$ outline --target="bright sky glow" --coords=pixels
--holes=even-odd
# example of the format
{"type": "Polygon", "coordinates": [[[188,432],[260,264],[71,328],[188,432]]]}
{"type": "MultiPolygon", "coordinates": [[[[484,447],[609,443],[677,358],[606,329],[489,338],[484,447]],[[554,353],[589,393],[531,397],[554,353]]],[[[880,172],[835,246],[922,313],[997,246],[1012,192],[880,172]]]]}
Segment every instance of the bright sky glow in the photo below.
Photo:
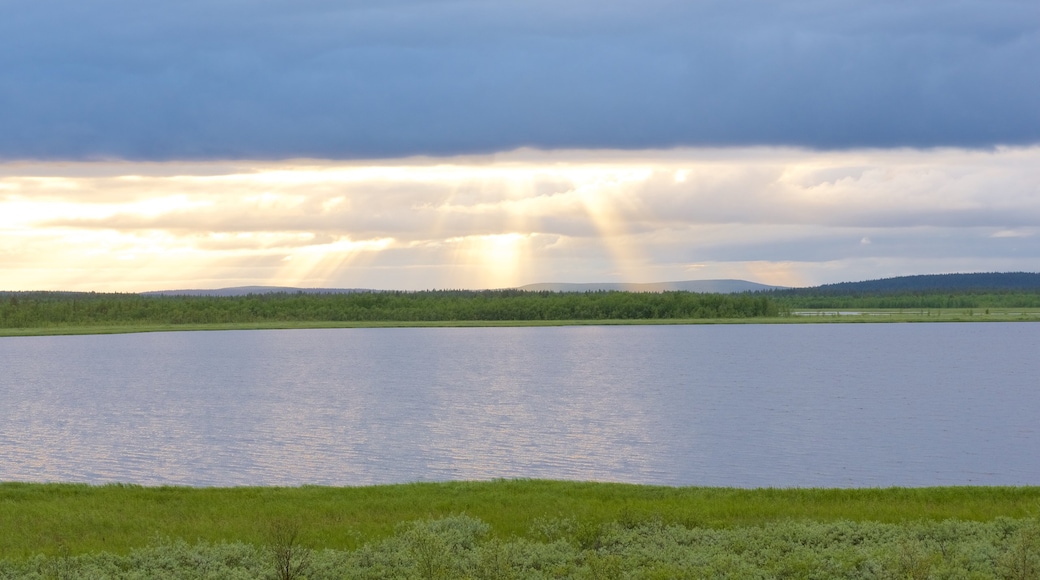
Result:
{"type": "Polygon", "coordinates": [[[770,284],[801,285],[918,273],[1037,270],[1040,247],[1040,147],[991,150],[859,150],[824,153],[782,148],[686,149],[659,151],[517,151],[501,155],[352,162],[307,161],[210,163],[0,163],[0,276],[2,289],[130,291],[258,285],[415,289],[508,287],[540,282],[646,282],[737,277],[770,284]]]}

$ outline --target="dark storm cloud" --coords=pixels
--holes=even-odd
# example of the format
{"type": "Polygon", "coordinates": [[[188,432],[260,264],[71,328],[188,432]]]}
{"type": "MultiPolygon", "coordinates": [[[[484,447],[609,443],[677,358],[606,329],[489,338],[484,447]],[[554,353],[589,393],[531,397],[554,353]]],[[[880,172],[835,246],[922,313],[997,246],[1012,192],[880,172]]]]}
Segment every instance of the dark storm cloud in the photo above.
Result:
{"type": "Polygon", "coordinates": [[[668,1],[453,1],[189,0],[154,2],[123,0],[5,0],[0,6],[0,158],[206,159],[210,158],[371,157],[499,151],[525,146],[544,148],[662,148],[675,146],[796,145],[815,148],[964,146],[979,147],[1040,142],[1040,9],[1034,0],[986,0],[668,1]]]}

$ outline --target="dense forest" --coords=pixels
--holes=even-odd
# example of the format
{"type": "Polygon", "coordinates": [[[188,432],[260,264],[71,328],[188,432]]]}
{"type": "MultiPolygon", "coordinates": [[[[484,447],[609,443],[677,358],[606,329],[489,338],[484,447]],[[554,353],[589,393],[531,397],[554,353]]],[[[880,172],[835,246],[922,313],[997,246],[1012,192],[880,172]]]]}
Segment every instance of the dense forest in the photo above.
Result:
{"type": "Polygon", "coordinates": [[[612,320],[741,318],[779,316],[782,309],[777,301],[765,295],[739,294],[729,295],[682,292],[646,293],[612,292],[568,293],[491,290],[479,291],[371,292],[340,294],[270,293],[231,297],[183,296],[148,296],[125,294],[40,292],[0,294],[0,328],[30,328],[64,326],[294,322],[382,322],[612,320]]]}

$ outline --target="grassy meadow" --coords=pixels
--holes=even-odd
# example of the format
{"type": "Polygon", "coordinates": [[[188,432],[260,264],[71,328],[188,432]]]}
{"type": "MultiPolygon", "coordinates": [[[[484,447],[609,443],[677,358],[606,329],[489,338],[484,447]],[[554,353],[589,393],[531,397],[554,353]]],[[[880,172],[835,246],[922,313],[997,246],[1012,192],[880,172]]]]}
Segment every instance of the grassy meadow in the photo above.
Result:
{"type": "Polygon", "coordinates": [[[427,483],[364,487],[202,488],[10,483],[0,484],[0,578],[691,578],[711,577],[1028,578],[1040,569],[1040,487],[976,487],[861,489],[771,489],[677,488],[620,484],[525,480],[502,481],[427,483]]]}
{"type": "Polygon", "coordinates": [[[503,480],[486,482],[423,483],[358,487],[254,487],[230,488],[146,487],[127,485],[0,483],[0,559],[23,558],[63,547],[75,554],[98,551],[121,553],[144,546],[158,538],[178,538],[191,541],[262,543],[272,524],[298,522],[309,541],[319,548],[350,549],[391,535],[399,523],[466,514],[488,523],[492,535],[501,539],[526,536],[539,520],[567,519],[587,525],[650,520],[685,526],[719,528],[762,525],[786,520],[905,522],[923,520],[938,521],[947,519],[989,521],[1001,517],[1020,518],[1040,516],[1040,487],[974,487],[855,489],[745,489],[654,486],[533,480],[503,480]]]}
{"type": "Polygon", "coordinates": [[[792,310],[789,315],[780,320],[784,322],[998,322],[1021,321],[1040,321],[1040,308],[993,307],[995,308],[830,308],[799,309],[792,310]]]}

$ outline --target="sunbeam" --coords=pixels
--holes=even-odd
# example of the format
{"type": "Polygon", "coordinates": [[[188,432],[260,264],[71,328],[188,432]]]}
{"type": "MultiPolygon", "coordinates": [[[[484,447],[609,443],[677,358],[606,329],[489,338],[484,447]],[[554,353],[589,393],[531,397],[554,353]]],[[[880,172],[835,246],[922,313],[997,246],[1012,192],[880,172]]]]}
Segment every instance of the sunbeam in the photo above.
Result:
{"type": "Polygon", "coordinates": [[[307,160],[216,164],[146,163],[0,163],[0,271],[6,289],[149,290],[164,287],[256,285],[392,288],[398,289],[508,287],[547,281],[638,282],[736,277],[783,285],[920,273],[922,265],[959,271],[1032,270],[1040,254],[1040,191],[1040,147],[983,152],[962,150],[817,152],[770,148],[628,152],[522,151],[483,157],[336,162],[307,160]]]}

